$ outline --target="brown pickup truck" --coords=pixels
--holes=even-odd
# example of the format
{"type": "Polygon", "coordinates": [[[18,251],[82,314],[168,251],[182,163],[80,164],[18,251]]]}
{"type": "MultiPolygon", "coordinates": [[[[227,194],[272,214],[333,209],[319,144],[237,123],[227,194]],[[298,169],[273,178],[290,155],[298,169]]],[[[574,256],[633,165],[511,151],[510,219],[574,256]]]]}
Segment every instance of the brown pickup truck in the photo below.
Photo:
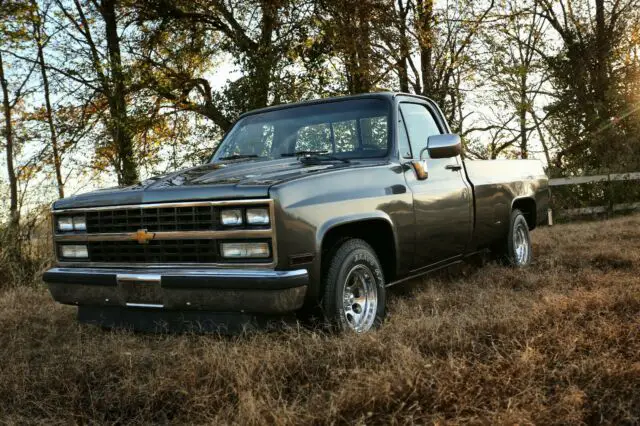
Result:
{"type": "Polygon", "coordinates": [[[529,232],[545,219],[548,201],[548,182],[540,162],[524,160],[464,161],[459,137],[452,134],[438,106],[428,98],[398,93],[380,93],[296,103],[252,111],[241,116],[206,164],[122,188],[102,190],[56,201],[52,210],[57,265],[43,275],[56,302],[79,306],[79,320],[109,326],[129,325],[142,328],[161,320],[170,326],[191,322],[250,320],[262,316],[321,308],[327,322],[337,328],[364,332],[380,324],[385,316],[386,287],[460,261],[470,255],[489,249],[518,268],[530,264],[532,255],[529,232]]]}

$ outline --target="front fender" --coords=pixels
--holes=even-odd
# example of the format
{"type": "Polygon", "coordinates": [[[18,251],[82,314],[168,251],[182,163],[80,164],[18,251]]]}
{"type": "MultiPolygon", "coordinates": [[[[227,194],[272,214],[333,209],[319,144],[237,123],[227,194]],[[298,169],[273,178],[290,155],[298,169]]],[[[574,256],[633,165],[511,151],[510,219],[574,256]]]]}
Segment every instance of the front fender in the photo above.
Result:
{"type": "Polygon", "coordinates": [[[327,233],[332,229],[338,226],[369,220],[383,220],[388,223],[392,230],[395,246],[398,247],[397,231],[390,217],[386,212],[380,211],[372,211],[374,212],[358,213],[331,218],[320,225],[316,231],[316,253],[320,253],[322,247],[322,243],[327,233]]]}

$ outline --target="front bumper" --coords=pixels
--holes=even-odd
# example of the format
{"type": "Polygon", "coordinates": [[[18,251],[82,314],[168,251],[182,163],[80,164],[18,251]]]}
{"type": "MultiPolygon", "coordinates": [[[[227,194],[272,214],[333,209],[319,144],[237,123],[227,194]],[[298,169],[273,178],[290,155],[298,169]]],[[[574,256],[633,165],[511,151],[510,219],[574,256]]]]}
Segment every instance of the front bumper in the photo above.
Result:
{"type": "Polygon", "coordinates": [[[53,298],[59,303],[84,306],[117,306],[122,307],[179,310],[201,310],[223,312],[242,312],[268,314],[278,314],[294,311],[303,306],[309,278],[305,269],[289,271],[225,269],[158,269],[64,268],[52,268],[43,274],[43,279],[48,285],[53,298]]]}

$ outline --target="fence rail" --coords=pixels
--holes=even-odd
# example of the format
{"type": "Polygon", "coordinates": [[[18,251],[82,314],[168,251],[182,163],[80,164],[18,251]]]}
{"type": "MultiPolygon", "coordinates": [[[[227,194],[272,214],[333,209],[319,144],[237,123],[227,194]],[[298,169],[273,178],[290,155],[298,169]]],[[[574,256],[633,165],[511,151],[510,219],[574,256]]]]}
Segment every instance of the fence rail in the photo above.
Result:
{"type": "MultiPolygon", "coordinates": [[[[604,182],[610,185],[611,182],[630,181],[640,180],[640,172],[631,172],[627,173],[614,173],[602,175],[569,177],[549,179],[549,186],[556,187],[571,185],[579,185],[583,184],[604,182]]],[[[593,214],[611,213],[616,212],[640,209],[640,202],[624,203],[614,204],[612,200],[602,200],[609,201],[607,205],[587,207],[564,209],[558,211],[559,215],[572,217],[593,214]]],[[[548,219],[552,222],[551,212],[548,219]]]]}
{"type": "Polygon", "coordinates": [[[636,180],[640,180],[640,172],[629,172],[631,173],[599,175],[591,176],[582,176],[550,179],[549,182],[550,186],[576,185],[579,184],[601,182],[636,180]]]}

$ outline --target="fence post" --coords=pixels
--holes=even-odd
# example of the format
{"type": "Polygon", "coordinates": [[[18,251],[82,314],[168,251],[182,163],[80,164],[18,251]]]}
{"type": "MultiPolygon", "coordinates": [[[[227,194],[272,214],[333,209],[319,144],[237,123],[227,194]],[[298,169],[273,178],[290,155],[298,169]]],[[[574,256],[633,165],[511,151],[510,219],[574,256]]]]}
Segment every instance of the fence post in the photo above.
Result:
{"type": "Polygon", "coordinates": [[[607,183],[606,187],[607,189],[606,193],[607,201],[607,218],[611,218],[613,217],[614,209],[614,199],[613,186],[612,182],[611,173],[607,173],[607,183]]]}

